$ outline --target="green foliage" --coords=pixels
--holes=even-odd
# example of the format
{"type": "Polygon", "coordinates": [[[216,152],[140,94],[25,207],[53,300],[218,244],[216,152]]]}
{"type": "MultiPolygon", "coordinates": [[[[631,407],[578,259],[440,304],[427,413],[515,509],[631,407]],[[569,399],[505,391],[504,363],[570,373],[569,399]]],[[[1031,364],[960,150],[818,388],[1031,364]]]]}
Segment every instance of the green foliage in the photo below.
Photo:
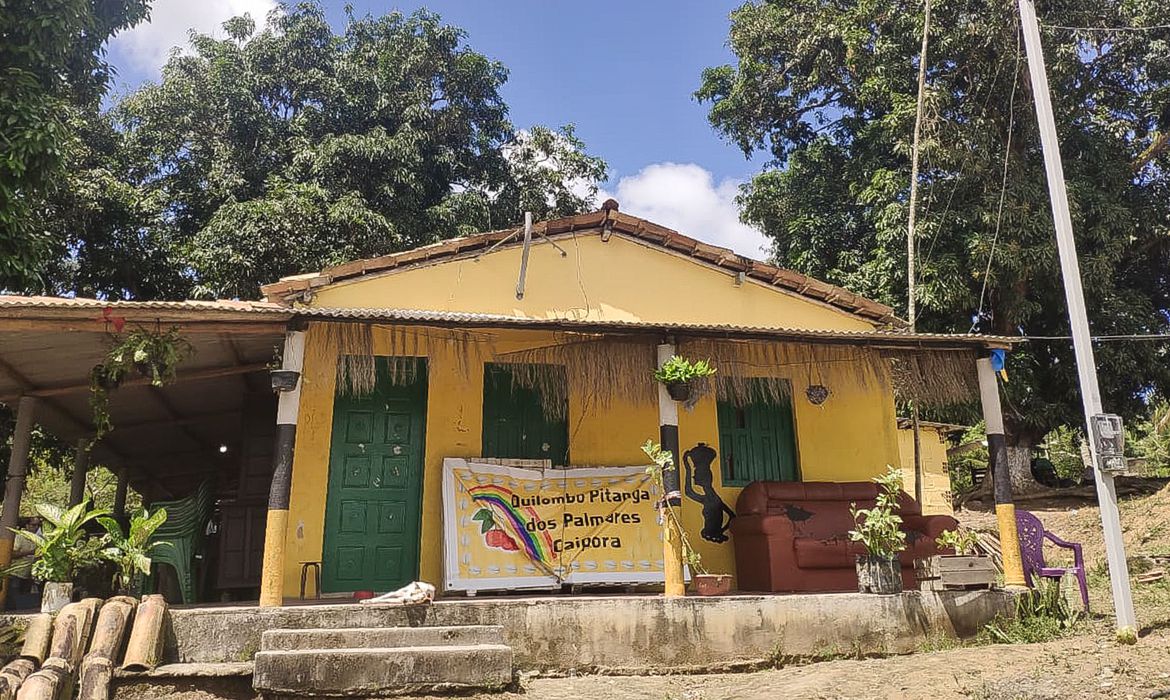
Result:
{"type": "Polygon", "coordinates": [[[659,368],[654,371],[654,378],[661,383],[688,382],[692,380],[709,377],[715,374],[716,370],[708,360],[697,360],[692,362],[681,356],[675,354],[659,368]]]}
{"type": "Polygon", "coordinates": [[[1020,644],[1043,642],[1062,637],[1074,629],[1081,620],[1081,615],[1062,594],[1059,583],[1048,579],[1040,579],[1036,587],[1019,595],[1016,600],[1016,615],[1010,619],[999,618],[987,624],[979,636],[981,641],[993,643],[1020,644]]]}
{"type": "Polygon", "coordinates": [[[873,479],[879,488],[874,507],[867,509],[858,509],[855,503],[851,503],[850,511],[855,523],[855,529],[849,532],[850,539],[864,544],[870,554],[877,557],[888,558],[904,550],[906,535],[901,526],[903,521],[898,513],[900,509],[898,498],[902,491],[902,475],[901,470],[889,465],[886,471],[873,479]]]}
{"type": "MultiPolygon", "coordinates": [[[[729,44],[738,62],[705,70],[696,97],[709,104],[711,125],[748,154],[764,152],[771,160],[740,194],[741,218],[770,236],[776,262],[905,309],[907,200],[923,12],[921,2],[829,2],[825,0],[751,0],[733,12],[729,44]]],[[[967,332],[977,311],[980,330],[1012,335],[1067,336],[1068,326],[1035,113],[1019,36],[1014,2],[937,2],[933,8],[922,141],[918,230],[919,330],[967,332]],[[982,288],[989,259],[991,263],[986,293],[982,288]]],[[[1170,333],[1170,279],[1163,273],[1170,262],[1170,148],[1145,161],[1140,158],[1170,130],[1170,30],[1084,32],[1046,30],[1046,57],[1090,316],[1095,334],[1170,333]]],[[[1009,359],[1007,431],[1024,444],[1032,444],[1054,426],[1079,424],[1081,407],[1070,343],[1037,341],[1015,349],[1009,359]]],[[[1096,348],[1105,404],[1129,418],[1143,413],[1147,390],[1170,388],[1170,368],[1164,343],[1118,342],[1096,348]]],[[[1042,22],[1070,26],[1149,26],[1170,24],[1170,4],[1156,0],[1072,0],[1040,7],[1042,22]]]]}
{"type": "Polygon", "coordinates": [[[1170,402],[1162,400],[1152,404],[1147,415],[1131,423],[1127,430],[1127,447],[1134,457],[1142,462],[1140,472],[1146,475],[1165,477],[1170,476],[1170,402]]]}
{"type": "Polygon", "coordinates": [[[193,353],[193,346],[179,334],[178,326],[165,331],[154,331],[144,328],[135,328],[120,339],[116,339],[102,363],[92,368],[90,376],[90,403],[95,431],[91,444],[96,442],[113,428],[108,408],[110,391],[117,388],[128,374],[134,371],[150,379],[153,386],[160,387],[174,379],[177,365],[193,353]]]}
{"type": "Polygon", "coordinates": [[[78,145],[68,117],[79,105],[97,102],[104,93],[111,70],[103,59],[105,42],[118,31],[131,26],[147,16],[148,0],[8,0],[0,3],[0,147],[0,290],[18,288],[35,281],[50,243],[42,222],[43,199],[62,174],[68,152],[78,145]]]}
{"type": "Polygon", "coordinates": [[[1069,426],[1057,426],[1044,437],[1043,445],[1047,458],[1052,465],[1058,477],[1080,483],[1085,473],[1085,465],[1081,452],[1081,446],[1085,439],[1083,429],[1069,426]]]}
{"type": "Polygon", "coordinates": [[[965,528],[953,530],[949,529],[943,531],[936,539],[936,545],[941,549],[953,549],[957,555],[977,555],[979,541],[978,536],[974,531],[965,528]]]}
{"type": "MultiPolygon", "coordinates": [[[[86,523],[108,514],[107,510],[89,509],[89,500],[67,509],[51,504],[38,504],[36,510],[43,520],[42,534],[25,530],[13,530],[17,535],[34,543],[34,561],[31,568],[31,575],[39,581],[68,583],[73,581],[76,574],[100,564],[103,559],[102,551],[103,539],[88,537],[84,529],[86,523]]],[[[10,567],[3,574],[10,574],[14,570],[10,567]]]]}
{"type": "Polygon", "coordinates": [[[114,584],[115,589],[124,594],[133,594],[141,580],[141,577],[149,574],[151,565],[151,552],[156,548],[162,546],[172,546],[167,542],[149,542],[151,536],[167,519],[166,509],[161,508],[150,514],[145,508],[130,518],[128,532],[124,533],[118,522],[110,517],[99,517],[98,521],[107,533],[101,553],[103,558],[117,565],[114,584]]]}
{"type": "Polygon", "coordinates": [[[467,46],[465,33],[428,11],[360,17],[348,12],[343,29],[335,34],[318,2],[289,5],[259,26],[249,17],[225,22],[223,38],[194,34],[186,51],[171,55],[158,84],[146,84],[101,113],[94,109],[78,117],[85,144],[72,155],[68,182],[50,204],[46,222],[58,244],[46,290],[112,298],[256,297],[259,285],[286,275],[429,243],[443,238],[514,225],[528,209],[540,218],[586,210],[606,172],[605,162],[587,154],[572,127],[517,129],[510,123],[500,91],[507,77],[506,67],[467,46]]]}

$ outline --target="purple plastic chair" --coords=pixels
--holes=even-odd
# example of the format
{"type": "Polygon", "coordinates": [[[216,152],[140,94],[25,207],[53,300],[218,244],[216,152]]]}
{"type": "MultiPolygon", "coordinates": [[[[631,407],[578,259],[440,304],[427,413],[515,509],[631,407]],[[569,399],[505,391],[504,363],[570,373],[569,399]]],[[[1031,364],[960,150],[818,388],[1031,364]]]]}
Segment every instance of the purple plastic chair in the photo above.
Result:
{"type": "Polygon", "coordinates": [[[1076,576],[1086,612],[1090,611],[1086,575],[1081,544],[1068,542],[1045,529],[1040,519],[1033,513],[1021,510],[1016,510],[1016,519],[1025,579],[1029,587],[1033,586],[1033,576],[1054,579],[1058,582],[1066,573],[1076,576]],[[1074,566],[1066,568],[1046,566],[1043,549],[1045,538],[1060,547],[1072,550],[1074,555],[1074,566]]]}

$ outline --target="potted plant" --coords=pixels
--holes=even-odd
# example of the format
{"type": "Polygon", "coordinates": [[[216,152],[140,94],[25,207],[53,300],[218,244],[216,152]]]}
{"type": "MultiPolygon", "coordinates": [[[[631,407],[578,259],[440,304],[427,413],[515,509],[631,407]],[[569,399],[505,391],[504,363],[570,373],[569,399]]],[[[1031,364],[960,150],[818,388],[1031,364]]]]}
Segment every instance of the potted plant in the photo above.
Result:
{"type": "MultiPolygon", "coordinates": [[[[87,500],[68,509],[48,504],[38,504],[36,509],[43,521],[41,533],[24,530],[13,530],[17,535],[25,538],[34,544],[33,560],[29,571],[34,579],[43,583],[42,612],[57,612],[72,600],[73,580],[78,573],[101,563],[103,539],[89,537],[83,527],[94,519],[109,514],[104,510],[90,510],[87,500]]],[[[0,573],[4,575],[23,573],[27,563],[18,562],[0,573]]]]}
{"type": "Polygon", "coordinates": [[[150,538],[158,528],[166,522],[167,514],[165,509],[160,508],[152,514],[145,509],[130,518],[128,530],[125,534],[119,523],[111,517],[104,515],[96,519],[107,532],[101,553],[104,558],[116,565],[117,569],[114,576],[114,588],[119,595],[136,595],[143,576],[149,575],[151,564],[150,553],[158,546],[171,546],[168,542],[159,541],[151,543],[150,538]]]}
{"type": "Polygon", "coordinates": [[[695,387],[698,381],[714,375],[717,371],[708,360],[697,360],[692,362],[681,356],[674,355],[654,372],[655,379],[665,385],[668,393],[673,400],[682,402],[691,400],[695,393],[695,387]]]}
{"type": "Polygon", "coordinates": [[[115,341],[102,362],[90,370],[90,404],[93,417],[94,435],[91,444],[96,442],[113,428],[109,412],[109,392],[121,385],[129,372],[133,370],[148,378],[153,386],[160,387],[174,379],[177,365],[193,353],[193,346],[180,335],[177,326],[165,331],[153,331],[143,328],[133,329],[119,340],[115,335],[115,341]]]}
{"type": "MultiPolygon", "coordinates": [[[[700,596],[708,596],[725,595],[731,591],[731,576],[726,574],[711,574],[703,566],[700,554],[694,549],[673,508],[665,507],[660,509],[671,519],[675,529],[680,535],[683,559],[690,570],[693,590],[700,596]]],[[[652,465],[647,468],[647,472],[653,479],[661,492],[664,486],[662,473],[675,468],[672,453],[662,449],[660,445],[649,440],[642,447],[643,452],[652,460],[652,465]]]]}
{"type": "Polygon", "coordinates": [[[940,550],[951,550],[955,553],[935,555],[915,562],[916,574],[923,590],[969,589],[989,589],[995,583],[997,571],[991,559],[980,552],[978,535],[974,531],[966,529],[943,530],[935,542],[940,550]]]}
{"type": "Polygon", "coordinates": [[[898,512],[900,508],[898,498],[902,490],[902,478],[901,471],[889,466],[886,472],[873,479],[879,487],[874,506],[866,509],[858,509],[854,502],[849,509],[855,521],[855,529],[849,532],[850,540],[863,543],[868,553],[857,556],[856,565],[860,591],[887,594],[900,593],[902,588],[900,553],[906,548],[906,536],[902,528],[902,520],[898,512]]]}

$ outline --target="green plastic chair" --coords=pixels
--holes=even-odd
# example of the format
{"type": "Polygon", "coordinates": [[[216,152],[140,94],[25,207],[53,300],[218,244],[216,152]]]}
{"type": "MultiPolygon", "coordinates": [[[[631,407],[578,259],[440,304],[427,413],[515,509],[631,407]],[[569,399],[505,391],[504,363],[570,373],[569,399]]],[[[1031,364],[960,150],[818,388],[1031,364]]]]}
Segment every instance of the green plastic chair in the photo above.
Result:
{"type": "MultiPolygon", "coordinates": [[[[205,528],[210,514],[211,490],[209,482],[203,482],[194,493],[185,498],[171,501],[159,501],[151,504],[150,510],[165,508],[168,514],[166,522],[152,535],[150,542],[163,542],[170,546],[156,547],[152,553],[152,566],[169,565],[174,569],[180,586],[183,604],[195,602],[196,595],[193,571],[193,562],[196,555],[202,552],[205,535],[205,528]]],[[[154,591],[156,582],[153,574],[146,584],[154,591]]]]}

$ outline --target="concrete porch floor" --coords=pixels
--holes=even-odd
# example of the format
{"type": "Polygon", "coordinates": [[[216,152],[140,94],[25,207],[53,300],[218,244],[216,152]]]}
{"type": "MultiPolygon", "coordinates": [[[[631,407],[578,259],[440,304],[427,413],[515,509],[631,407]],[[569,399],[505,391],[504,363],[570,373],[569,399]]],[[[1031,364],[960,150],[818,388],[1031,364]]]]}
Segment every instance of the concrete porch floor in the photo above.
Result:
{"type": "Polygon", "coordinates": [[[972,636],[997,615],[1013,613],[1013,596],[1001,591],[912,592],[887,596],[851,593],[800,595],[742,595],[669,599],[653,595],[593,595],[440,599],[429,606],[400,607],[319,602],[266,609],[242,605],[172,609],[164,663],[225,663],[250,661],[259,648],[262,631],[279,628],[335,628],[409,626],[501,625],[514,654],[515,670],[545,673],[641,673],[715,670],[741,667],[784,656],[805,657],[909,653],[931,638],[972,636]]]}

